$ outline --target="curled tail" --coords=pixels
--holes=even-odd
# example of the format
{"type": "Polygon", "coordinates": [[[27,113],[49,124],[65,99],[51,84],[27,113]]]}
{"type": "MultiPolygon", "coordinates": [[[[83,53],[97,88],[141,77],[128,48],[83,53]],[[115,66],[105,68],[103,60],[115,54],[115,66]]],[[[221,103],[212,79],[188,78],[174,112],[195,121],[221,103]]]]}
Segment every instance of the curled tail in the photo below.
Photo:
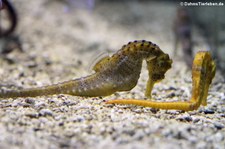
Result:
{"type": "Polygon", "coordinates": [[[213,61],[209,52],[198,52],[195,57],[192,68],[192,77],[193,81],[192,82],[192,96],[190,101],[184,102],[160,102],[141,100],[131,99],[113,100],[106,102],[109,104],[129,104],[142,106],[155,108],[162,109],[171,109],[188,111],[198,109],[200,105],[206,105],[207,96],[208,94],[208,90],[213,78],[214,78],[216,70],[216,65],[214,61],[213,61]]]}

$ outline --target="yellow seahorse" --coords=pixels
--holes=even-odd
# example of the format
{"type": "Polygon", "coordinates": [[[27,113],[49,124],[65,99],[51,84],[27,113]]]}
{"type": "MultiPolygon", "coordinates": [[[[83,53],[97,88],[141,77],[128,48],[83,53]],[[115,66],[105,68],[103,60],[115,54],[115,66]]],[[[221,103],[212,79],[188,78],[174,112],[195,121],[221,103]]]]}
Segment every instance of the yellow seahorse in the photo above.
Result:
{"type": "Polygon", "coordinates": [[[198,109],[200,105],[204,105],[203,106],[207,105],[207,100],[208,90],[216,71],[216,66],[214,62],[211,57],[210,53],[201,51],[197,53],[194,59],[192,67],[192,96],[190,100],[191,101],[186,101],[164,102],[160,102],[145,100],[127,99],[117,100],[113,100],[106,102],[109,104],[129,104],[142,106],[155,108],[162,109],[173,109],[178,110],[189,111],[198,109]]]}
{"type": "MultiPolygon", "coordinates": [[[[99,61],[92,69],[96,72],[89,76],[57,84],[42,87],[19,90],[2,90],[0,93],[0,98],[32,97],[48,95],[59,94],[68,94],[76,96],[84,96],[88,97],[101,96],[105,96],[110,95],[118,91],[128,91],[135,87],[139,79],[143,60],[146,60],[147,64],[147,68],[149,73],[149,78],[147,84],[145,95],[150,98],[152,89],[155,83],[163,79],[164,79],[164,75],[171,67],[172,61],[169,57],[169,55],[164,53],[157,45],[149,41],[141,40],[143,41],[138,41],[130,42],[126,45],[123,46],[120,50],[110,57],[110,56],[104,58],[99,61]]],[[[209,59],[201,58],[199,63],[203,61],[207,64],[206,69],[214,72],[214,74],[210,74],[210,81],[204,83],[209,86],[214,75],[215,74],[215,65],[211,58],[209,52],[208,54],[209,59]],[[208,67],[208,63],[211,63],[212,66],[208,67]]],[[[196,96],[200,94],[202,98],[206,98],[209,89],[205,86],[203,95],[197,92],[196,96]]],[[[107,103],[117,103],[120,101],[114,100],[107,103]]],[[[206,76],[200,76],[200,80],[208,77],[206,76]]],[[[200,64],[199,68],[205,68],[200,64]]],[[[198,90],[198,88],[195,89],[198,90]]]]}

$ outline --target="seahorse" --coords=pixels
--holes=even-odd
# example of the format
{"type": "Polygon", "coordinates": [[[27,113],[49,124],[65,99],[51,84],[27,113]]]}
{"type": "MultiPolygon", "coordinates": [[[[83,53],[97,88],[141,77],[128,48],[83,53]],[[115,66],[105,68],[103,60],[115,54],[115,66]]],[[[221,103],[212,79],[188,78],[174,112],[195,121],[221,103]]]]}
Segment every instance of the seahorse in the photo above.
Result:
{"type": "MultiPolygon", "coordinates": [[[[142,40],[140,41],[129,42],[126,46],[125,44],[121,49],[111,56],[104,57],[93,67],[94,73],[88,76],[79,78],[74,80],[64,82],[47,86],[27,89],[17,90],[4,90],[0,92],[0,98],[34,97],[39,96],[51,95],[56,94],[68,94],[76,96],[94,97],[95,96],[107,96],[112,94],[116,92],[124,91],[128,91],[135,87],[139,79],[143,60],[146,61],[149,78],[146,87],[145,96],[151,99],[151,92],[154,84],[160,81],[165,78],[165,73],[171,68],[172,62],[168,54],[164,53],[157,45],[149,41],[142,40]]],[[[175,108],[183,110],[187,110],[187,107],[189,107],[190,110],[195,109],[201,104],[206,104],[206,99],[208,91],[209,86],[215,74],[215,64],[211,58],[210,54],[207,52],[203,52],[198,54],[194,61],[193,72],[193,81],[194,79],[193,87],[193,101],[198,101],[199,104],[193,106],[183,106],[183,102],[181,103],[172,103],[172,107],[167,104],[167,106],[161,106],[164,105],[157,102],[149,106],[157,108],[164,108],[173,109],[175,108]],[[157,105],[162,105],[159,107],[155,106],[157,105]]],[[[132,100],[113,100],[106,103],[122,103],[142,105],[146,106],[149,101],[132,100]]]]}
{"type": "Polygon", "coordinates": [[[152,88],[155,82],[159,81],[164,78],[164,75],[169,68],[171,68],[172,61],[169,57],[169,55],[164,53],[157,45],[149,41],[141,40],[143,41],[138,41],[130,42],[126,45],[125,45],[117,52],[111,56],[104,57],[93,67],[94,73],[88,76],[79,78],[74,80],[64,82],[47,86],[27,89],[17,90],[2,90],[0,93],[0,98],[7,98],[28,97],[32,97],[49,95],[58,94],[68,94],[76,96],[84,96],[88,97],[101,96],[105,96],[110,95],[118,91],[128,91],[135,87],[138,81],[140,74],[143,60],[146,60],[149,73],[149,80],[147,84],[146,96],[150,97],[152,88]]]}
{"type": "Polygon", "coordinates": [[[177,110],[190,111],[198,109],[200,105],[206,106],[207,104],[207,98],[209,87],[215,75],[216,69],[216,65],[214,61],[213,61],[209,52],[199,51],[196,55],[193,62],[192,69],[192,96],[190,100],[185,102],[186,101],[164,102],[160,102],[143,100],[129,99],[117,100],[113,100],[106,102],[109,104],[129,104],[142,106],[155,108],[162,109],[173,109],[177,110]]]}

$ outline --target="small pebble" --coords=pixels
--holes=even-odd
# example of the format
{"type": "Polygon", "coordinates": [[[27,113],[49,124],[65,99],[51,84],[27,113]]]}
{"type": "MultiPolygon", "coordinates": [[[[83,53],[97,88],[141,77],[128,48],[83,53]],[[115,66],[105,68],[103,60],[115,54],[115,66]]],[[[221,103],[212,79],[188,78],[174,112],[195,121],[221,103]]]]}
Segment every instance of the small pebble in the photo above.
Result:
{"type": "Polygon", "coordinates": [[[133,112],[138,113],[139,113],[139,114],[143,112],[143,110],[139,108],[132,110],[133,112]]]}
{"type": "Polygon", "coordinates": [[[203,113],[204,111],[204,114],[214,114],[215,113],[214,110],[210,109],[204,109],[203,113]]]}
{"type": "Polygon", "coordinates": [[[37,102],[36,101],[34,107],[38,109],[44,108],[48,105],[44,102],[40,101],[37,102]]]}
{"type": "Polygon", "coordinates": [[[39,115],[42,116],[53,116],[53,112],[51,110],[47,109],[42,109],[39,111],[39,115]]]}
{"type": "Polygon", "coordinates": [[[24,114],[28,117],[33,118],[37,118],[38,116],[38,114],[36,113],[26,113],[28,114],[24,114]]]}
{"type": "Polygon", "coordinates": [[[200,119],[198,118],[194,118],[193,121],[193,123],[196,123],[200,121],[200,119]]]}
{"type": "Polygon", "coordinates": [[[85,118],[83,116],[77,115],[79,116],[74,117],[72,121],[75,122],[81,122],[85,121],[85,118]]]}
{"type": "Polygon", "coordinates": [[[26,98],[25,101],[26,103],[33,104],[35,103],[35,100],[32,98],[26,98]]]}
{"type": "Polygon", "coordinates": [[[219,130],[224,128],[224,124],[217,122],[214,123],[215,128],[219,129],[219,130]]]}
{"type": "Polygon", "coordinates": [[[175,119],[182,121],[186,121],[188,122],[192,121],[192,117],[188,115],[184,115],[180,116],[177,118],[175,119]]]}

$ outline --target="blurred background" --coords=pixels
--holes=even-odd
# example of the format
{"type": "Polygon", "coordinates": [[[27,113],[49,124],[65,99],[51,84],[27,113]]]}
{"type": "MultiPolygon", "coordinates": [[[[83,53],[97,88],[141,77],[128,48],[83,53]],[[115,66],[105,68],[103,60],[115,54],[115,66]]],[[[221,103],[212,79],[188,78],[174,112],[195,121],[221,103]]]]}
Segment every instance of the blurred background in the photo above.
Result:
{"type": "Polygon", "coordinates": [[[72,53],[79,54],[85,54],[89,53],[91,57],[96,54],[103,52],[108,52],[116,50],[122,45],[130,41],[142,39],[149,40],[159,45],[164,51],[169,53],[174,58],[185,62],[188,67],[191,67],[193,56],[196,51],[203,50],[211,51],[218,64],[218,69],[225,70],[225,35],[225,20],[223,19],[225,10],[222,2],[216,1],[206,4],[201,4],[196,1],[189,2],[181,1],[173,1],[129,0],[44,0],[34,1],[22,0],[18,1],[14,0],[1,0],[0,27],[0,51],[5,58],[9,53],[16,49],[27,52],[35,51],[36,50],[45,53],[47,48],[56,52],[55,48],[59,47],[61,52],[70,53],[67,49],[72,49],[72,53]]]}

